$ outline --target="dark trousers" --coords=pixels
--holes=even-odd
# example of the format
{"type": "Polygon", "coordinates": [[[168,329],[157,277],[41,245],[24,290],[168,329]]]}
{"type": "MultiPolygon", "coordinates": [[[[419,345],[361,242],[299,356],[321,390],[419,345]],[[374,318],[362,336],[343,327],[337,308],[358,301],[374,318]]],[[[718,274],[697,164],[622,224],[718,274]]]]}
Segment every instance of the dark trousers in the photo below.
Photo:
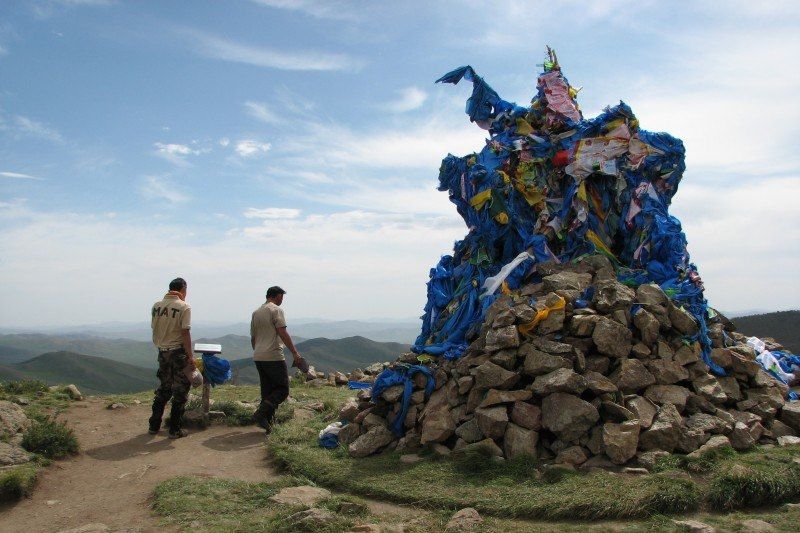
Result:
{"type": "Polygon", "coordinates": [[[191,385],[189,380],[184,372],[186,365],[186,356],[184,348],[180,348],[169,352],[160,352],[158,356],[159,368],[157,374],[160,382],[160,386],[156,389],[152,406],[152,415],[149,421],[150,429],[155,430],[160,429],[162,418],[166,404],[171,398],[172,402],[169,425],[169,432],[177,432],[181,427],[181,422],[191,385]]]}
{"type": "Polygon", "coordinates": [[[259,374],[261,395],[261,402],[259,407],[254,414],[255,420],[262,420],[268,424],[272,423],[278,406],[289,396],[289,381],[287,368],[284,361],[254,361],[259,374]]]}

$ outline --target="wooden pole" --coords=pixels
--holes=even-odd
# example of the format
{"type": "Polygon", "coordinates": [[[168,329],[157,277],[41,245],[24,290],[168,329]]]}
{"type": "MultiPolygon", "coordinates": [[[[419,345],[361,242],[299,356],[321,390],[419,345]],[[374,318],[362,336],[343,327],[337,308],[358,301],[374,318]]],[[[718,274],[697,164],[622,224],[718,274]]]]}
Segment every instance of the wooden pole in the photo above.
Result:
{"type": "Polygon", "coordinates": [[[211,387],[209,383],[204,382],[203,386],[202,397],[203,419],[205,424],[208,425],[210,421],[209,419],[210,403],[210,391],[211,387]]]}

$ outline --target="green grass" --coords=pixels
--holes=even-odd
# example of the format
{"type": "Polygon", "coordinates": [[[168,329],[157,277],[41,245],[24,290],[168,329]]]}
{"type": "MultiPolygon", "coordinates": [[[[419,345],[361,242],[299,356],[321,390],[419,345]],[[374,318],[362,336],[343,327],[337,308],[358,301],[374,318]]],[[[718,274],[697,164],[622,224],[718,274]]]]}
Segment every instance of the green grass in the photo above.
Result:
{"type": "Polygon", "coordinates": [[[300,531],[327,532],[340,532],[352,527],[358,521],[369,517],[369,512],[365,504],[354,498],[334,496],[319,502],[316,507],[327,509],[335,515],[335,519],[324,527],[317,528],[288,523],[287,518],[292,514],[305,509],[301,507],[284,506],[271,502],[269,498],[285,487],[301,484],[300,480],[287,477],[275,483],[251,483],[224,479],[185,477],[177,477],[160,483],[154,491],[152,505],[155,512],[164,518],[164,524],[173,524],[186,529],[212,531],[242,531],[296,532],[300,531]]]}
{"type": "Polygon", "coordinates": [[[39,380],[16,380],[3,383],[0,384],[0,394],[7,395],[12,395],[33,396],[39,393],[46,393],[48,390],[48,386],[43,382],[39,380]]]}
{"type": "Polygon", "coordinates": [[[317,446],[317,432],[336,416],[336,409],[326,403],[337,395],[340,403],[353,391],[329,388],[315,389],[300,387],[292,393],[294,397],[322,401],[326,408],[308,421],[289,421],[274,428],[267,447],[278,464],[294,475],[310,479],[322,485],[359,495],[434,509],[454,509],[471,506],[489,515],[535,519],[625,519],[679,514],[702,509],[727,511],[733,509],[769,505],[800,499],[800,464],[791,462],[800,447],[777,448],[740,454],[728,448],[714,450],[698,458],[673,455],[661,460],[655,473],[642,476],[627,476],[604,472],[588,473],[549,469],[539,472],[537,461],[527,458],[495,463],[477,454],[457,456],[451,460],[436,460],[432,458],[410,465],[401,463],[397,452],[360,459],[349,458],[345,449],[325,450],[317,446]]]}
{"type": "Polygon", "coordinates": [[[51,459],[62,458],[77,453],[78,449],[78,442],[72,430],[54,416],[39,416],[32,420],[32,424],[23,434],[22,447],[29,451],[51,459]]]}
{"type": "Polygon", "coordinates": [[[38,471],[38,466],[34,463],[19,466],[0,472],[0,501],[5,501],[16,500],[31,494],[36,484],[38,471]]]}

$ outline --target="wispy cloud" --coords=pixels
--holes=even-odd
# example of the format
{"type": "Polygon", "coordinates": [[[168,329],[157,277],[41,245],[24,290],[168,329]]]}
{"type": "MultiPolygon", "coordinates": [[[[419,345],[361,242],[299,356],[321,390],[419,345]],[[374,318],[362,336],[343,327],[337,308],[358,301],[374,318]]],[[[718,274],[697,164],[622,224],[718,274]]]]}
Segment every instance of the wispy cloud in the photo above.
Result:
{"type": "Polygon", "coordinates": [[[33,180],[42,180],[42,178],[22,173],[3,171],[0,173],[0,177],[12,179],[33,180]]]}
{"type": "Polygon", "coordinates": [[[200,155],[204,153],[208,153],[211,149],[205,148],[202,149],[193,147],[186,144],[154,142],[156,155],[165,159],[178,166],[188,166],[187,157],[193,155],[200,155]]]}
{"type": "Polygon", "coordinates": [[[426,92],[416,87],[408,87],[398,91],[399,94],[398,98],[386,104],[385,107],[389,112],[400,113],[411,111],[420,108],[427,99],[428,96],[426,92]]]}
{"type": "Polygon", "coordinates": [[[0,56],[7,55],[9,52],[7,48],[5,48],[1,43],[0,46],[0,56]]]}
{"type": "Polygon", "coordinates": [[[358,70],[363,66],[363,62],[344,54],[336,54],[320,51],[290,51],[280,50],[268,47],[244,44],[192,29],[183,29],[178,32],[191,39],[196,51],[205,56],[226,61],[247,64],[259,67],[283,70],[298,71],[353,71],[358,70]]]}
{"type": "Polygon", "coordinates": [[[165,200],[170,203],[176,204],[186,202],[189,197],[176,189],[174,185],[170,183],[167,179],[157,176],[146,176],[143,181],[140,187],[140,192],[145,198],[153,200],[165,200]]]}
{"type": "Polygon", "coordinates": [[[64,142],[64,138],[57,130],[31,118],[25,116],[17,115],[14,119],[15,130],[19,135],[37,138],[60,144],[64,142]]]}
{"type": "Polygon", "coordinates": [[[281,118],[268,106],[264,103],[251,101],[248,101],[243,104],[247,113],[251,116],[262,122],[270,124],[277,124],[281,122],[281,118]]]}
{"type": "Polygon", "coordinates": [[[271,144],[249,139],[245,139],[237,141],[234,148],[236,153],[242,158],[253,158],[261,156],[271,149],[271,144]]]}
{"type": "Polygon", "coordinates": [[[266,208],[253,208],[249,208],[243,213],[246,218],[265,219],[271,220],[280,219],[294,219],[300,216],[301,211],[299,209],[289,208],[278,208],[274,207],[266,208]]]}
{"type": "Polygon", "coordinates": [[[339,20],[345,20],[358,18],[359,10],[366,6],[357,3],[329,0],[250,0],[259,5],[280,9],[302,12],[315,18],[339,20]]]}

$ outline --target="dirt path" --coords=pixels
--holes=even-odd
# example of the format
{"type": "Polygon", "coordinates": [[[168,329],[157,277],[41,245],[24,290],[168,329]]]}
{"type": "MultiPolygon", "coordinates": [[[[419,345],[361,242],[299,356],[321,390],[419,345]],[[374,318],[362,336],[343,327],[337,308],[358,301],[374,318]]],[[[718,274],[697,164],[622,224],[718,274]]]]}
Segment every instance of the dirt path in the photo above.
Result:
{"type": "Polygon", "coordinates": [[[213,476],[254,482],[275,480],[277,474],[267,458],[264,446],[264,432],[254,427],[239,428],[224,426],[215,426],[203,431],[190,430],[188,438],[169,440],[165,430],[153,437],[146,432],[149,405],[134,405],[126,409],[106,410],[107,401],[97,398],[90,398],[73,406],[63,415],[75,432],[81,446],[81,454],[71,459],[57,461],[43,471],[38,485],[31,498],[0,506],[0,532],[54,532],[95,523],[105,524],[112,531],[162,531],[150,510],[148,500],[156,484],[166,479],[183,475],[213,476]]]}

